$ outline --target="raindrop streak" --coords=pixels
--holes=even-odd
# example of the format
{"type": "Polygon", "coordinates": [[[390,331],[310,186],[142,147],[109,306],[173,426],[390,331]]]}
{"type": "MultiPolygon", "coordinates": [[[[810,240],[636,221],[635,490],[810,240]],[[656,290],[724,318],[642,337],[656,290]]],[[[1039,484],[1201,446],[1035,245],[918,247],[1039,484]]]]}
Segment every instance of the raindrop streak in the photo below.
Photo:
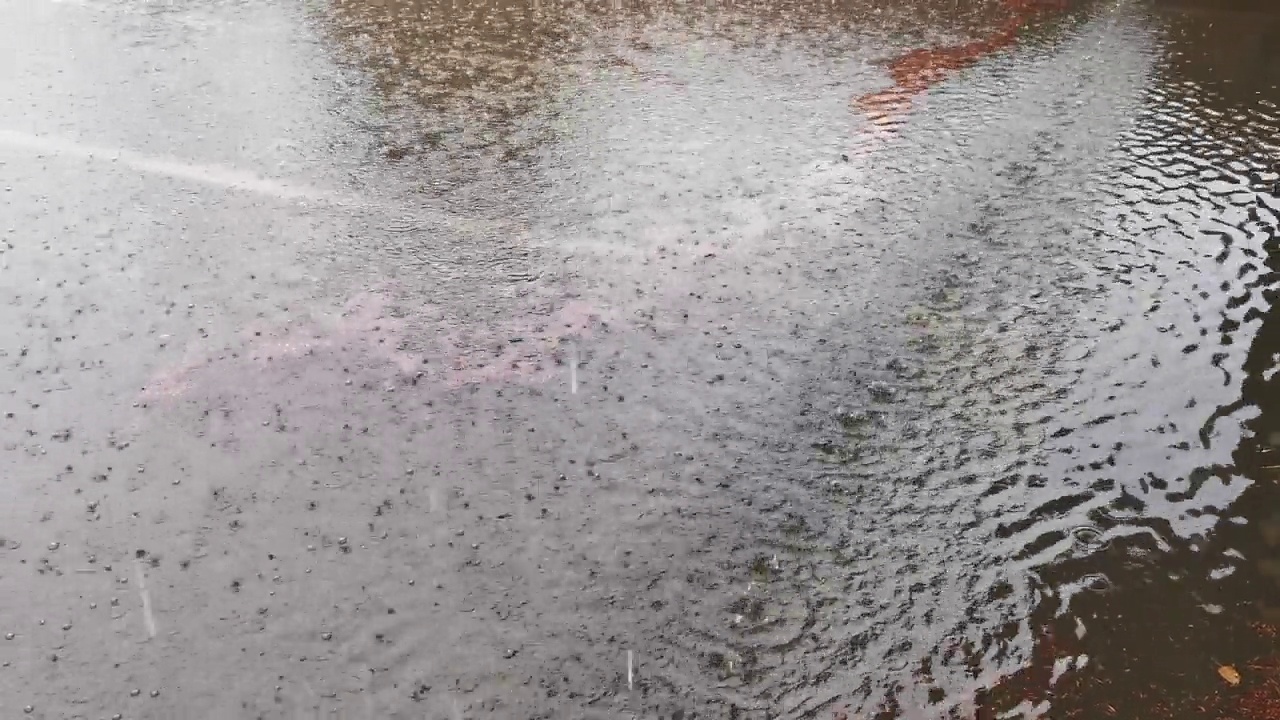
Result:
{"type": "Polygon", "coordinates": [[[571,343],[570,348],[571,359],[570,366],[571,393],[576,394],[578,390],[577,372],[578,358],[576,343],[571,343]]]}
{"type": "Polygon", "coordinates": [[[157,629],[151,605],[150,595],[146,585],[145,573],[141,561],[135,559],[135,567],[138,583],[138,589],[142,604],[144,619],[149,638],[154,638],[157,633],[157,629]]]}

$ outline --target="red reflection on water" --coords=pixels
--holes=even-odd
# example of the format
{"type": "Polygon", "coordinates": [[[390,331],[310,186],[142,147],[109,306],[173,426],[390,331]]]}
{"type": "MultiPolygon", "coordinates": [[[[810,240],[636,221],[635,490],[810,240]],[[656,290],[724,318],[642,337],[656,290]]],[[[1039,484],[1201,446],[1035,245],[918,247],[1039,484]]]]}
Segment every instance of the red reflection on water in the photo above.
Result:
{"type": "Polygon", "coordinates": [[[911,109],[914,98],[930,88],[944,81],[957,72],[976,64],[980,59],[1015,43],[1021,30],[1039,15],[1051,11],[1062,11],[1068,7],[1070,0],[1003,0],[1003,6],[1009,13],[1009,17],[984,38],[959,45],[916,49],[897,58],[890,63],[888,71],[895,84],[890,88],[856,98],[852,102],[872,123],[876,129],[890,131],[905,120],[911,109]]]}

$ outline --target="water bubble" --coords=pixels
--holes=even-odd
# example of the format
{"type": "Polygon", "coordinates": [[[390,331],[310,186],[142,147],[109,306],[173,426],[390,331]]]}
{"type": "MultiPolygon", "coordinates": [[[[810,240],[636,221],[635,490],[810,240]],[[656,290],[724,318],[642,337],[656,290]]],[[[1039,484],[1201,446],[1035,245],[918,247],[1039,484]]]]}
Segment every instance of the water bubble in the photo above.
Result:
{"type": "Polygon", "coordinates": [[[1112,585],[1109,579],[1105,575],[1094,573],[1085,575],[1082,579],[1082,584],[1084,588],[1094,592],[1104,592],[1110,590],[1112,585]]]}
{"type": "Polygon", "coordinates": [[[1077,545],[1089,550],[1097,551],[1105,549],[1109,546],[1109,542],[1104,538],[1101,530],[1090,526],[1081,526],[1073,529],[1071,532],[1077,545]]]}

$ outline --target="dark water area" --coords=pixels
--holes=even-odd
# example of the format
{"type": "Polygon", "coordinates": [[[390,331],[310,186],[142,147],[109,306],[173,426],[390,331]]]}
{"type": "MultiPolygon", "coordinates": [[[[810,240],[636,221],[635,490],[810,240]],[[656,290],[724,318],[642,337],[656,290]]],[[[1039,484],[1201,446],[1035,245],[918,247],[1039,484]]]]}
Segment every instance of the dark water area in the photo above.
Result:
{"type": "Polygon", "coordinates": [[[1280,12],[1265,2],[1189,0],[955,0],[709,3],[534,0],[318,0],[306,3],[0,0],[0,598],[0,716],[64,718],[1089,718],[1280,718],[1280,439],[1276,284],[1280,279],[1280,12]]]}

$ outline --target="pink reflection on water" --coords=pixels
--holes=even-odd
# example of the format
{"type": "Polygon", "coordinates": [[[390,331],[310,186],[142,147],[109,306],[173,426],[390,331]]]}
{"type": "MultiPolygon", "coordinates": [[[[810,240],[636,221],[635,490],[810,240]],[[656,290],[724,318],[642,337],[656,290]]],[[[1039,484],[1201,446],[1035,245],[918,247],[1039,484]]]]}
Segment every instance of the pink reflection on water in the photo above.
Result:
{"type": "Polygon", "coordinates": [[[410,313],[396,307],[389,291],[379,290],[358,293],[336,314],[279,323],[256,319],[237,332],[234,346],[219,349],[199,340],[188,345],[181,361],[154,374],[141,393],[143,400],[179,399],[218,384],[245,384],[298,375],[305,368],[326,368],[335,373],[351,365],[385,370],[394,376],[450,388],[479,383],[541,384],[567,372],[568,342],[587,340],[607,326],[612,314],[581,300],[524,304],[509,315],[483,323],[452,323],[431,314],[432,308],[410,313]]]}

